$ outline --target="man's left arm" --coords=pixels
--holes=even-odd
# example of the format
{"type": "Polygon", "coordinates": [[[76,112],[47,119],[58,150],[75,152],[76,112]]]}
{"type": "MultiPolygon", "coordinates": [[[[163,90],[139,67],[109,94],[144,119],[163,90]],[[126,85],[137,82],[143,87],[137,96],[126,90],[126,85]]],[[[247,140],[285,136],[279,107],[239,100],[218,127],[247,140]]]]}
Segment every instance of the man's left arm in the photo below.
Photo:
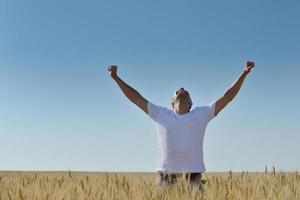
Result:
{"type": "Polygon", "coordinates": [[[241,75],[239,77],[220,98],[216,101],[214,115],[217,116],[220,111],[231,101],[232,101],[239,91],[244,81],[246,76],[250,73],[251,69],[255,66],[254,62],[247,61],[245,68],[241,75]]]}

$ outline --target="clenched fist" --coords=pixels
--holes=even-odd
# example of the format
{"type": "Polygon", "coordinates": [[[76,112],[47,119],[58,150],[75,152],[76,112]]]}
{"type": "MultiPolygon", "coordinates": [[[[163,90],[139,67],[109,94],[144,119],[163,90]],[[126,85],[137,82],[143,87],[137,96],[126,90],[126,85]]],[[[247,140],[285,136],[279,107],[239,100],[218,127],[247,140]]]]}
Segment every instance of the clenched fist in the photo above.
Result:
{"type": "Polygon", "coordinates": [[[255,63],[250,61],[247,61],[244,71],[247,75],[255,65],[255,63]]]}
{"type": "Polygon", "coordinates": [[[110,65],[108,68],[108,70],[110,74],[111,77],[113,78],[117,76],[117,67],[118,69],[117,65],[110,65]]]}

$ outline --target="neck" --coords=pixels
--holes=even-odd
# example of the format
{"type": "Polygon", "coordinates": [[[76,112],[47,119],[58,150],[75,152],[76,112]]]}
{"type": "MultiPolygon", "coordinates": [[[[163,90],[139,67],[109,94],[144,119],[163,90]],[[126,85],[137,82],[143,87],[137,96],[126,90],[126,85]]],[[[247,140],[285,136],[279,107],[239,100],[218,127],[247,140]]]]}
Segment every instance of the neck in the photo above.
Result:
{"type": "Polygon", "coordinates": [[[185,114],[189,112],[189,110],[182,111],[174,109],[174,110],[177,114],[181,115],[185,114]]]}

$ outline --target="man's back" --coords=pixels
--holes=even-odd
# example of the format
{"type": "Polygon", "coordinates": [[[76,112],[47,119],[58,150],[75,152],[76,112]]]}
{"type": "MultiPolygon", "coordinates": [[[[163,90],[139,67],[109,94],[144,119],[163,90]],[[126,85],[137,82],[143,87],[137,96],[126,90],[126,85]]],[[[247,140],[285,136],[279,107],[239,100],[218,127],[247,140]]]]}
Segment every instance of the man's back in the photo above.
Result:
{"type": "Polygon", "coordinates": [[[215,102],[211,103],[209,106],[197,107],[185,114],[181,115],[167,108],[156,105],[148,101],[147,108],[148,106],[148,115],[156,122],[156,126],[158,143],[158,159],[156,171],[161,172],[181,173],[186,172],[204,172],[205,168],[203,160],[203,141],[206,128],[210,120],[213,119],[214,115],[215,102]]]}

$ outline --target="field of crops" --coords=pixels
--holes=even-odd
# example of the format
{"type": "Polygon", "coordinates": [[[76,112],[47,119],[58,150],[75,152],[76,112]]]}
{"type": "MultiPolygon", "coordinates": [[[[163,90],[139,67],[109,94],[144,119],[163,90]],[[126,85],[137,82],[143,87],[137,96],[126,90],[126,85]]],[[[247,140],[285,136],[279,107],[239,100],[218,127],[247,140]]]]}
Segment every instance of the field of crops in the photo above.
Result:
{"type": "Polygon", "coordinates": [[[40,199],[103,199],[107,200],[116,199],[168,199],[172,200],[177,199],[237,199],[241,200],[246,199],[300,199],[300,174],[297,172],[284,173],[280,172],[254,173],[205,173],[203,177],[206,181],[203,192],[199,191],[195,186],[188,184],[182,179],[176,184],[171,186],[160,188],[156,186],[157,175],[153,173],[117,173],[83,172],[10,172],[2,171],[0,174],[0,200],[31,199],[29,200],[40,199]]]}

